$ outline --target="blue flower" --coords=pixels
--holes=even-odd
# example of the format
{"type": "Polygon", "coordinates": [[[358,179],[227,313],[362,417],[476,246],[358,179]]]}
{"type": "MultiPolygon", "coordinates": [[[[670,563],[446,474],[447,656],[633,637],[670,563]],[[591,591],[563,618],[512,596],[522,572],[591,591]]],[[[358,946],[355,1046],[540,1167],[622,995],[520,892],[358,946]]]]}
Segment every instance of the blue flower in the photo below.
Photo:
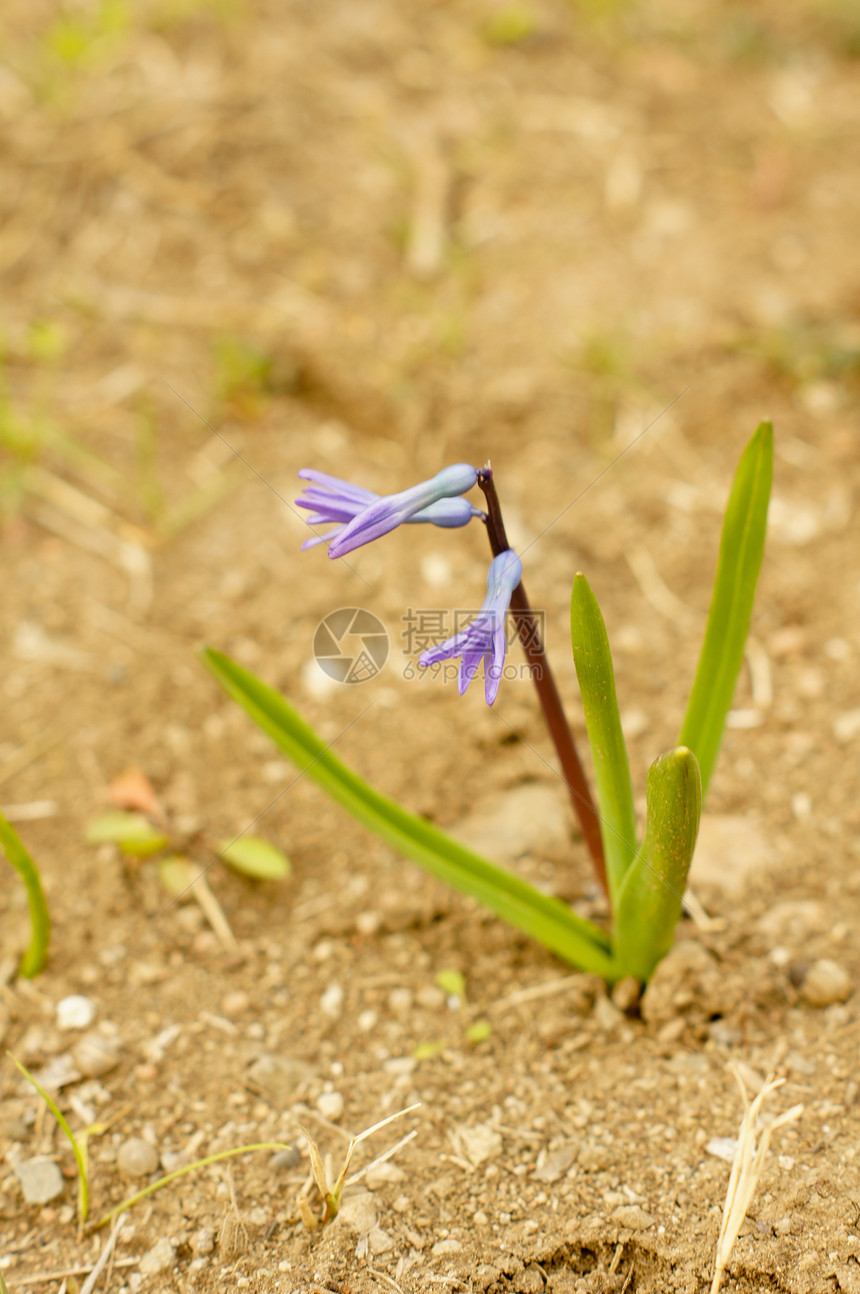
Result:
{"type": "Polygon", "coordinates": [[[467,464],[456,464],[441,471],[432,479],[393,495],[379,496],[363,488],[310,469],[300,470],[299,477],[313,482],[296,501],[297,505],[312,512],[307,523],[313,525],[336,523],[336,527],[324,535],[305,541],[303,549],[322,542],[330,542],[329,557],[337,558],[389,532],[404,522],[426,522],[449,528],[465,525],[471,518],[483,514],[465,499],[458,497],[476,485],[477,470],[467,464]]]}
{"type": "Polygon", "coordinates": [[[498,693],[506,651],[505,619],[513,592],[521,581],[522,563],[516,554],[509,548],[494,558],[490,565],[487,580],[488,592],[480,611],[467,629],[453,636],[441,644],[422,653],[419,659],[419,666],[425,667],[443,660],[461,656],[458,682],[459,693],[463,694],[474,676],[483,657],[485,670],[485,695],[487,704],[492,705],[498,693]]]}

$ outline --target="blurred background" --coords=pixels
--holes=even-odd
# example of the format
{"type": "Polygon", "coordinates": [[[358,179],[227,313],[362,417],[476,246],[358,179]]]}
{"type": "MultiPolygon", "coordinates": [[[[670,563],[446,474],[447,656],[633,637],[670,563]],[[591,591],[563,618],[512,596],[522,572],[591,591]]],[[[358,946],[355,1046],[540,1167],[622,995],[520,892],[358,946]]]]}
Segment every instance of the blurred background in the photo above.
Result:
{"type": "MultiPolygon", "coordinates": [[[[404,606],[480,605],[488,556],[479,526],[452,537],[420,528],[355,555],[361,579],[297,548],[304,528],[291,507],[298,467],[313,466],[387,492],[434,473],[444,462],[493,458],[514,544],[535,540],[526,571],[566,688],[576,691],[565,628],[571,573],[581,565],[597,587],[636,702],[630,737],[647,736],[643,765],[671,738],[684,703],[710,590],[722,504],[741,449],[761,417],[776,422],[778,465],[761,629],[841,636],[858,600],[856,574],[846,578],[858,460],[860,137],[860,11],[851,0],[692,4],[670,0],[289,0],[81,0],[64,4],[6,0],[0,22],[0,510],[7,588],[1,615],[6,668],[0,798],[26,800],[47,777],[86,778],[91,789],[132,752],[167,782],[187,760],[211,697],[192,656],[201,639],[231,650],[338,728],[361,707],[358,688],[331,701],[310,659],[313,628],[331,608],[362,601],[396,630],[404,606]],[[55,744],[60,712],[86,755],[67,758],[55,744]]],[[[456,786],[427,705],[441,697],[446,725],[467,713],[480,743],[504,737],[479,698],[412,686],[410,703],[423,718],[422,776],[402,731],[399,670],[390,668],[375,718],[396,757],[384,778],[427,812],[439,807],[428,785],[446,771],[454,810],[485,776],[481,762],[456,786]]],[[[532,702],[520,686],[509,701],[528,734],[532,702]]]]}

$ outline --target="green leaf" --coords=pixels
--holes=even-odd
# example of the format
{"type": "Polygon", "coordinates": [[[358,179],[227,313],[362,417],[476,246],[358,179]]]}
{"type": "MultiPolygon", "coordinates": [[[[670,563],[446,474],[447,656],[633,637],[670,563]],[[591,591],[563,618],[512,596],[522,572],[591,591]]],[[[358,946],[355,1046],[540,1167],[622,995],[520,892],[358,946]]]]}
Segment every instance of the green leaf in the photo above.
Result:
{"type": "Polygon", "coordinates": [[[77,1167],[79,1187],[78,1208],[79,1227],[82,1229],[88,1215],[89,1205],[88,1161],[86,1137],[78,1138],[73,1134],[66,1119],[52,1098],[29,1071],[12,1053],[8,1053],[18,1069],[28,1082],[32,1085],[48,1106],[57,1123],[71,1145],[77,1167]]]}
{"type": "Polygon", "coordinates": [[[466,981],[461,972],[453,969],[442,969],[435,977],[436,984],[446,995],[458,998],[462,1001],[466,1001],[466,981]]]}
{"type": "Polygon", "coordinates": [[[278,1152],[291,1149],[289,1145],[282,1143],[252,1143],[221,1151],[174,1170],[143,1188],[101,1217],[92,1227],[92,1231],[99,1230],[143,1199],[183,1176],[235,1156],[262,1151],[278,1152]]]}
{"type": "Polygon", "coordinates": [[[30,944],[19,965],[19,974],[26,978],[32,978],[44,968],[50,940],[51,922],[37,867],[10,823],[0,813],[0,846],[11,864],[20,875],[28,896],[32,932],[30,944]]]}
{"type": "Polygon", "coordinates": [[[169,837],[151,823],[147,817],[141,813],[113,810],[101,814],[87,824],[85,838],[89,844],[115,843],[126,853],[135,857],[148,857],[169,845],[169,837]]]}
{"type": "Polygon", "coordinates": [[[330,749],[279,694],[221,653],[205,648],[201,657],[225,690],[302,770],[369,829],[441,880],[478,900],[504,919],[576,966],[607,977],[612,970],[608,936],[556,899],[544,895],[518,877],[476,855],[431,824],[411,814],[370,787],[332,754],[330,749]]]}
{"type": "Polygon", "coordinates": [[[413,1058],[418,1061],[433,1059],[445,1050],[447,1043],[441,1039],[424,1042],[417,1044],[412,1053],[413,1058]]]}
{"type": "Polygon", "coordinates": [[[636,832],[632,785],[627,753],[620,721],[612,660],[604,621],[595,596],[584,575],[579,573],[575,576],[571,602],[571,636],[574,659],[594,766],[610,901],[614,913],[619,889],[631,860],[636,852],[636,832]]]}
{"type": "Polygon", "coordinates": [[[471,1045],[476,1046],[482,1042],[487,1040],[493,1033],[493,1029],[491,1023],[485,1020],[477,1020],[465,1029],[465,1035],[466,1039],[471,1045]]]}
{"type": "Polygon", "coordinates": [[[157,865],[159,881],[164,889],[172,898],[176,899],[188,893],[200,874],[200,869],[183,856],[170,854],[159,859],[157,865]]]}
{"type": "Polygon", "coordinates": [[[234,840],[222,843],[219,847],[221,860],[238,872],[250,877],[261,880],[279,880],[289,875],[292,868],[287,857],[281,850],[262,838],[250,836],[242,836],[234,840]]]}
{"type": "Polygon", "coordinates": [[[759,425],[742,457],[736,472],[725,515],[714,588],[699,664],[679,740],[696,754],[701,772],[703,795],[707,793],[742,660],[765,543],[768,506],[773,472],[773,428],[768,421],[759,425]]]}
{"type": "Polygon", "coordinates": [[[700,772],[695,755],[688,748],[678,747],[654,761],[649,771],[647,782],[647,827],[642,847],[629,868],[620,892],[615,917],[615,939],[616,956],[622,975],[632,975],[644,983],[671,947],[698,832],[702,799],[700,772]]]}

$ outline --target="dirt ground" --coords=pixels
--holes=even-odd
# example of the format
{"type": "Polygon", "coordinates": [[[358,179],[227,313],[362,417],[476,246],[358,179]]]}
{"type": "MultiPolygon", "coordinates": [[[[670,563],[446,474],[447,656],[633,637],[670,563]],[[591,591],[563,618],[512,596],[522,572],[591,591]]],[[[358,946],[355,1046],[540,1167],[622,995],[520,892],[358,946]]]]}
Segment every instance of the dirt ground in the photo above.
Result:
{"type": "MultiPolygon", "coordinates": [[[[741,1291],[860,1291],[858,1090],[860,634],[858,546],[860,310],[860,22],[850,0],[773,3],[443,0],[140,0],[6,0],[0,20],[0,529],[3,551],[0,801],[41,866],[54,921],[50,966],[30,985],[13,977],[27,931],[25,900],[9,869],[0,896],[3,1044],[52,1084],[73,1128],[112,1121],[90,1144],[93,1219],[134,1190],[117,1163],[132,1137],[150,1141],[164,1170],[249,1142],[292,1142],[298,1153],[245,1155],[183,1178],[130,1211],[99,1289],[310,1291],[689,1292],[707,1290],[742,1105],[730,1061],[753,1088],[772,1072],[785,1079],[767,1113],[803,1103],[801,1119],[778,1130],[723,1288],[741,1291]],[[637,1017],[624,1015],[604,990],[383,847],[294,771],[210,679],[195,653],[206,642],[282,689],[347,762],[381,789],[593,914],[603,911],[528,682],[508,679],[491,711],[477,682],[462,699],[451,681],[417,677],[401,636],[408,611],[472,609],[482,600],[489,551],[479,523],[459,533],[411,526],[335,565],[320,548],[301,554],[296,471],[308,465],[389,493],[456,461],[493,462],[506,517],[577,734],[583,737],[566,620],[573,573],[586,572],[606,616],[638,795],[651,760],[675,742],[701,640],[726,492],[742,448],[763,417],[776,427],[775,497],[749,652],[710,796],[694,887],[711,923],[686,920],[637,1017]],[[294,873],[279,885],[249,882],[216,864],[207,877],[236,941],[217,936],[197,902],[169,905],[153,863],[134,863],[83,838],[116,773],[142,768],[200,864],[248,825],[289,852],[294,873]],[[342,1219],[314,1234],[295,1219],[310,1160],[298,1119],[336,1166],[351,1134],[419,1101],[421,1105],[356,1149],[356,1170],[413,1131],[394,1157],[349,1188],[342,1219]],[[342,605],[372,610],[392,637],[385,670],[360,686],[331,685],[312,657],[317,623],[342,605]],[[92,1035],[117,1057],[108,1073],[81,1075],[80,1033],[60,1026],[57,1003],[77,993],[96,1006],[92,1035]],[[806,972],[821,960],[841,968],[844,998],[815,1006],[806,972]],[[437,986],[442,971],[462,973],[466,999],[437,986]]],[[[0,1065],[0,1268],[10,1291],[79,1289],[107,1233],[76,1239],[72,1152],[8,1059],[0,1065]],[[66,1191],[44,1206],[24,1203],[17,1172],[39,1154],[59,1160],[66,1191]]]]}

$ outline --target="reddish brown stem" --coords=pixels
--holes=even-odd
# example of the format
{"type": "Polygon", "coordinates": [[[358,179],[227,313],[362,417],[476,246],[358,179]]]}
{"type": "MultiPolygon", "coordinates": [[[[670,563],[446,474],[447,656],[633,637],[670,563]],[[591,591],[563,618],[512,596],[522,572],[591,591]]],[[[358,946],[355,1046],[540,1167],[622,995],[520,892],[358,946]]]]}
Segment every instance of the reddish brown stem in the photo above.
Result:
{"type": "MultiPolygon", "coordinates": [[[[563,707],[556,683],[550,667],[536,617],[531,609],[522,581],[512,593],[510,607],[538,695],[546,723],[558,756],[574,810],[581,827],[597,877],[604,891],[608,894],[606,871],[599,818],[563,707]]],[[[487,505],[486,527],[493,555],[497,556],[509,548],[500,506],[490,467],[479,470],[478,484],[484,494],[487,505]]]]}

